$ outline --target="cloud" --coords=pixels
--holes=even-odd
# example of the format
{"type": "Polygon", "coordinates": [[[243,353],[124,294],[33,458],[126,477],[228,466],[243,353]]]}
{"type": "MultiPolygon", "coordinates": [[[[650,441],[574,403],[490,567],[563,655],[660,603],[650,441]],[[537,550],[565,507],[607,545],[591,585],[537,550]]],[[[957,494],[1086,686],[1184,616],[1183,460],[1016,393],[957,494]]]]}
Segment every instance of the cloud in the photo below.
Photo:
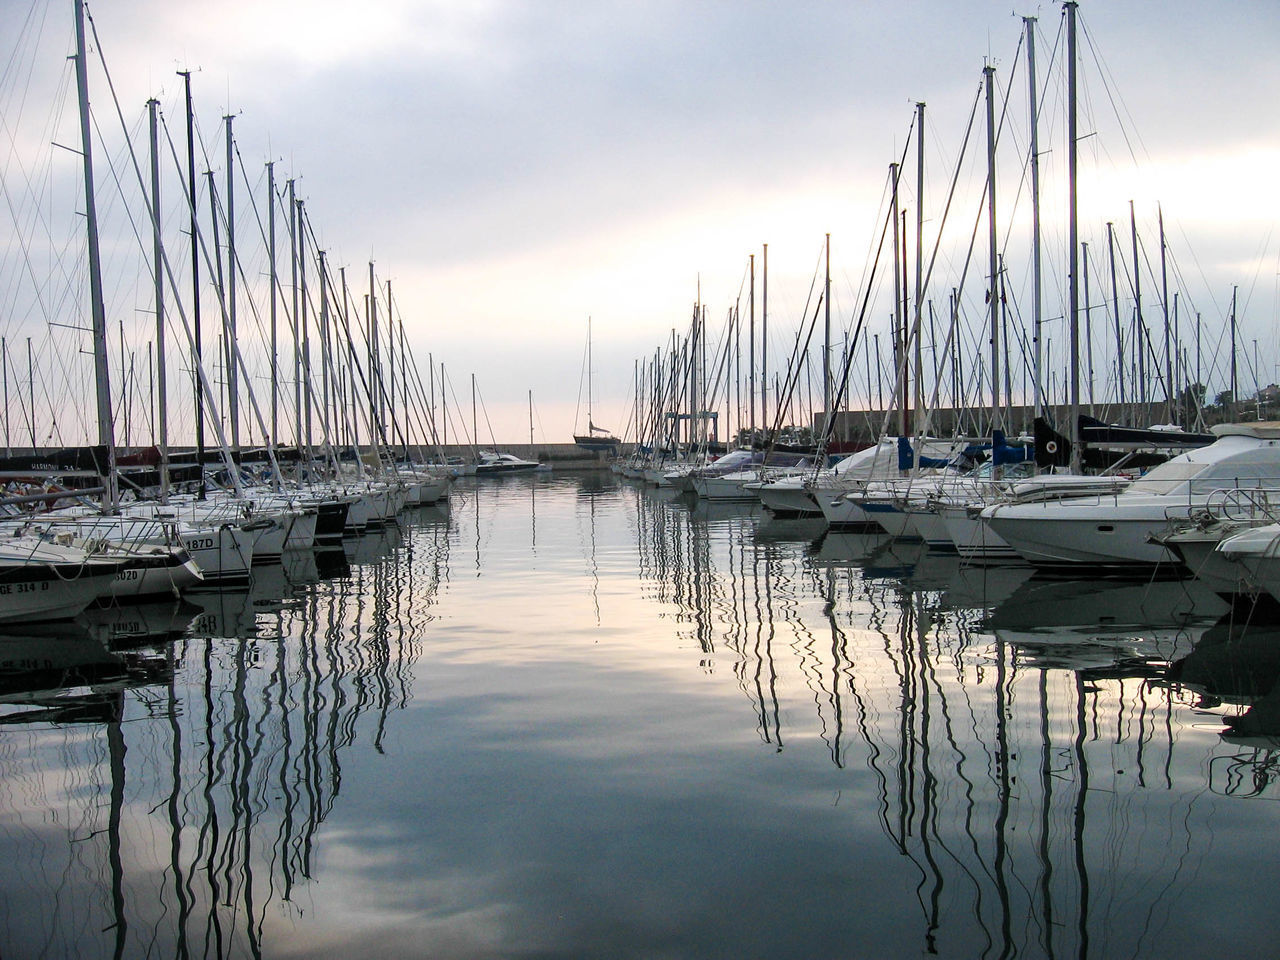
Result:
{"type": "MultiPolygon", "coordinates": [[[[239,149],[254,182],[266,160],[278,160],[278,177],[293,176],[332,263],[361,272],[370,258],[398,284],[402,308],[427,349],[518,389],[517,408],[530,378],[525,356],[507,358],[504,343],[529,344],[576,359],[584,316],[617,317],[598,326],[600,356],[629,372],[637,343],[645,356],[688,317],[699,278],[714,318],[738,292],[747,254],[770,242],[780,317],[802,309],[816,251],[827,231],[835,235],[836,273],[858,277],[877,223],[888,163],[901,155],[917,98],[928,102],[928,215],[935,224],[987,58],[1010,95],[1000,201],[1005,217],[1026,221],[1026,185],[1012,148],[1027,141],[1019,18],[993,0],[963,8],[920,0],[904,4],[449,2],[376,1],[359,10],[328,0],[312,4],[147,2],[93,7],[126,117],[138,117],[147,96],[160,95],[169,123],[181,125],[176,68],[193,68],[196,106],[213,167],[220,166],[220,117],[234,112],[239,149]]],[[[1198,252],[1210,285],[1226,285],[1231,268],[1253,263],[1278,204],[1266,171],[1280,141],[1276,123],[1255,106],[1280,96],[1280,71],[1269,48],[1280,31],[1280,9],[1248,2],[1215,11],[1180,1],[1154,22],[1141,4],[1082,6],[1082,149],[1088,166],[1082,196],[1091,224],[1125,217],[1129,198],[1151,211],[1158,200],[1198,252]]],[[[1039,7],[1046,210],[1062,210],[1064,169],[1060,7],[1039,7]]],[[[44,38],[64,56],[68,26],[52,6],[45,13],[44,38]]],[[[555,375],[527,385],[551,401],[566,377],[555,375]]],[[[1026,244],[1010,244],[1010,268],[1022,272],[1026,244]]],[[[980,156],[962,182],[981,186],[980,156]]],[[[23,130],[25,150],[50,138],[23,130]]],[[[95,107],[108,109],[105,89],[96,81],[95,107]]],[[[527,433],[513,422],[501,432],[527,433]]]]}

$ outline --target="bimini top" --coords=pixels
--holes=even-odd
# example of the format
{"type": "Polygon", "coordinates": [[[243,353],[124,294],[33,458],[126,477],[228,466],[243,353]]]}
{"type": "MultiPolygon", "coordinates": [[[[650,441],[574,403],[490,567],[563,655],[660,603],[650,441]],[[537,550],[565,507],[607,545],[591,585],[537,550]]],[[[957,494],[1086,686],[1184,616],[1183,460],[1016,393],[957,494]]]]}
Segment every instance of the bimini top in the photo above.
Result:
{"type": "Polygon", "coordinates": [[[1229,423],[1215,425],[1210,428],[1212,433],[1220,437],[1229,436],[1243,436],[1267,440],[1280,439],[1280,421],[1257,421],[1255,422],[1229,423]]]}

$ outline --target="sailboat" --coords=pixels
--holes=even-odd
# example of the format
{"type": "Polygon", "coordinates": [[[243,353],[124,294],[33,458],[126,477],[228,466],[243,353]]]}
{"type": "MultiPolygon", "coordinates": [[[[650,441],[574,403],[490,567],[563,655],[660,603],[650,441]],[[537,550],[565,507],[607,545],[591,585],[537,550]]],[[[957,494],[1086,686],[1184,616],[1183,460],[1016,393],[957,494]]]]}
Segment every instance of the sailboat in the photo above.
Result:
{"type": "Polygon", "coordinates": [[[606,452],[613,455],[617,454],[621,441],[606,428],[596,426],[592,420],[593,389],[592,376],[591,321],[588,317],[587,353],[586,364],[587,386],[587,432],[581,434],[575,433],[574,440],[576,445],[592,452],[606,452]]]}

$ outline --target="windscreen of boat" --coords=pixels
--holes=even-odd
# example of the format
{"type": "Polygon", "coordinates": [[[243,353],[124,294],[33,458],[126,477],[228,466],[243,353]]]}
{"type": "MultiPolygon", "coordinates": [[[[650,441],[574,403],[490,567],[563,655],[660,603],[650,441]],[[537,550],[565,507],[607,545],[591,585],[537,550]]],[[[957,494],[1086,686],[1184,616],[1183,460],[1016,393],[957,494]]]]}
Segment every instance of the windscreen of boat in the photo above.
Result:
{"type": "Polygon", "coordinates": [[[1190,492],[1194,495],[1202,495],[1225,489],[1280,489],[1280,460],[1273,449],[1264,448],[1254,451],[1250,451],[1209,466],[1192,481],[1190,492]]]}
{"type": "Polygon", "coordinates": [[[1209,465],[1202,462],[1187,461],[1175,459],[1159,465],[1131,484],[1126,491],[1131,494],[1166,495],[1177,491],[1182,492],[1190,480],[1207,469],[1209,465]]]}
{"type": "Polygon", "coordinates": [[[701,470],[703,476],[718,476],[744,469],[754,463],[759,463],[763,458],[763,454],[744,449],[733,451],[714,461],[701,470]]]}
{"type": "Polygon", "coordinates": [[[1136,494],[1168,495],[1173,493],[1200,496],[1222,489],[1280,489],[1280,465],[1273,450],[1264,449],[1245,452],[1211,463],[1175,459],[1158,466],[1129,486],[1128,492],[1136,494]]]}
{"type": "Polygon", "coordinates": [[[807,455],[775,451],[767,456],[765,460],[766,465],[778,467],[807,467],[810,461],[807,455]]]}

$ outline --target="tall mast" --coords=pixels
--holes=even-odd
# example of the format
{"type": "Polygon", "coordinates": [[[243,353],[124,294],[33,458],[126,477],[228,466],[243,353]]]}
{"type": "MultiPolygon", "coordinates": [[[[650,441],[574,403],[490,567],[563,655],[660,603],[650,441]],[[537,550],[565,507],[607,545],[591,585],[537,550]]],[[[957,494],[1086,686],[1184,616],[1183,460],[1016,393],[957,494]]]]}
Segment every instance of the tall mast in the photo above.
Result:
{"type": "Polygon", "coordinates": [[[1088,242],[1081,242],[1081,251],[1084,306],[1083,310],[1084,320],[1084,337],[1086,352],[1085,374],[1088,387],[1088,399],[1089,412],[1091,416],[1095,415],[1094,402],[1094,372],[1093,339],[1091,319],[1091,309],[1089,259],[1089,246],[1088,242]]]}
{"type": "Polygon", "coordinates": [[[1070,362],[1070,405],[1069,428],[1075,440],[1072,445],[1071,470],[1079,474],[1082,466],[1082,443],[1079,437],[1078,423],[1079,407],[1079,261],[1077,183],[1077,108],[1076,45],[1076,0],[1069,0],[1064,4],[1067,14],[1068,97],[1068,177],[1069,185],[1068,208],[1069,232],[1069,312],[1070,362]]]}
{"type": "Polygon", "coordinates": [[[749,368],[748,377],[750,431],[751,443],[754,443],[757,425],[756,414],[756,383],[755,374],[756,370],[755,303],[755,257],[752,253],[749,257],[750,284],[749,295],[749,368]]]}
{"type": "Polygon", "coordinates": [[[1030,131],[1030,145],[1029,150],[1032,217],[1033,315],[1033,373],[1034,415],[1039,416],[1043,410],[1042,377],[1042,294],[1040,178],[1038,138],[1038,99],[1035,57],[1035,17],[1023,17],[1026,33],[1029,87],[1030,131]]]}
{"type": "Polygon", "coordinates": [[[6,456],[12,456],[10,425],[9,384],[8,372],[9,368],[7,346],[7,337],[0,336],[0,377],[3,381],[4,421],[4,439],[6,451],[6,456]]]}
{"type": "MultiPolygon", "coordinates": [[[[405,427],[403,436],[404,452],[405,459],[409,460],[409,431],[408,427],[409,393],[409,372],[407,342],[403,317],[401,316],[397,325],[399,334],[401,371],[402,403],[402,415],[404,419],[405,427]]],[[[421,383],[415,361],[414,375],[418,385],[418,395],[421,395],[421,383]]],[[[390,282],[388,282],[388,298],[390,303],[390,282]]],[[[421,427],[421,415],[415,419],[421,427]]],[[[430,440],[429,436],[422,439],[430,440]]]]}
{"type": "Polygon", "coordinates": [[[326,442],[332,444],[334,435],[330,423],[331,379],[329,344],[330,344],[330,313],[328,296],[329,282],[327,268],[326,252],[322,250],[318,252],[318,261],[320,293],[320,310],[319,321],[320,325],[322,398],[321,409],[321,430],[326,442]]]}
{"type": "MultiPolygon", "coordinates": [[[[388,414],[393,427],[397,424],[397,416],[395,407],[396,383],[395,323],[394,318],[391,281],[386,281],[386,297],[387,301],[386,322],[388,342],[387,347],[387,357],[388,381],[385,393],[385,402],[389,407],[388,414]]],[[[378,383],[381,389],[381,376],[378,383]]]]}
{"type": "MultiPolygon", "coordinates": [[[[221,322],[221,331],[217,338],[219,349],[220,364],[223,370],[227,369],[227,358],[230,354],[225,294],[226,292],[221,255],[221,244],[218,223],[218,202],[215,175],[212,170],[205,170],[208,187],[211,237],[213,250],[213,286],[218,300],[221,322]]],[[[221,408],[216,401],[210,404],[215,421],[221,424],[227,409],[227,401],[219,396],[222,401],[221,408]]],[[[229,378],[224,378],[221,386],[225,387],[229,385],[229,378]]]]}
{"type": "Polygon", "coordinates": [[[824,316],[824,342],[822,371],[823,381],[823,413],[822,436],[826,437],[829,433],[833,415],[832,406],[832,390],[830,360],[831,350],[830,271],[830,235],[828,232],[825,236],[824,316]]]}
{"type": "Polygon", "coordinates": [[[905,358],[908,345],[902,308],[903,295],[902,286],[900,231],[899,204],[899,168],[897,163],[890,163],[891,195],[891,215],[893,223],[892,237],[894,252],[894,306],[893,321],[895,384],[895,397],[899,412],[899,436],[906,436],[910,432],[907,407],[908,379],[905,358]]]}
{"type": "Polygon", "coordinates": [[[306,225],[304,201],[297,199],[297,229],[298,245],[297,254],[299,285],[299,306],[298,323],[301,334],[301,369],[303,382],[301,395],[303,406],[299,413],[303,421],[306,456],[310,461],[312,454],[313,437],[312,430],[312,416],[311,359],[306,272],[306,225]]]}
{"type": "Polygon", "coordinates": [[[762,355],[761,366],[761,425],[767,432],[769,423],[767,402],[768,386],[768,371],[767,358],[768,354],[767,339],[768,293],[768,243],[763,244],[762,315],[761,350],[762,355]]]}
{"type": "Polygon", "coordinates": [[[988,172],[987,189],[989,257],[989,284],[988,292],[991,341],[991,366],[992,400],[990,429],[994,431],[999,421],[1000,390],[999,385],[999,340],[998,253],[997,241],[995,159],[994,66],[988,65],[983,69],[985,89],[987,121],[987,156],[988,172]]]}
{"type": "MultiPolygon", "coordinates": [[[[236,267],[235,244],[234,189],[234,165],[233,116],[224,116],[226,127],[226,190],[227,248],[228,277],[227,282],[227,333],[230,343],[235,343],[237,338],[236,305],[236,267]]],[[[236,351],[227,349],[228,407],[232,448],[238,450],[240,446],[238,385],[238,366],[236,360],[236,351]]]]}
{"type": "Polygon", "coordinates": [[[32,452],[37,450],[37,438],[35,420],[34,368],[32,345],[32,338],[28,336],[26,340],[26,346],[28,373],[28,389],[29,435],[32,452]]]}
{"type": "MultiPolygon", "coordinates": [[[[342,295],[341,314],[346,330],[350,330],[350,316],[349,291],[345,276],[345,267],[339,267],[339,279],[342,295]]],[[[341,399],[342,413],[340,420],[345,434],[344,445],[355,446],[348,427],[350,422],[345,393],[341,399]]],[[[350,349],[344,350],[339,347],[337,352],[339,361],[337,365],[337,373],[340,379],[344,377],[350,357],[350,349]],[[347,362],[341,362],[344,357],[347,362]]],[[[354,397],[354,385],[352,385],[352,397],[354,397]]],[[[337,338],[341,343],[341,335],[337,338]]]]}
{"type": "MultiPolygon", "coordinates": [[[[1201,376],[1202,372],[1201,363],[1202,359],[1201,348],[1201,312],[1196,312],[1195,337],[1196,358],[1195,373],[1195,382],[1198,394],[1202,386],[1201,376]]],[[[1198,427],[1203,421],[1204,396],[1201,396],[1196,411],[1196,423],[1198,427]]]]}
{"type": "Polygon", "coordinates": [[[160,215],[160,177],[158,143],[158,101],[152,98],[148,103],[150,154],[150,170],[154,287],[156,326],[156,384],[155,388],[158,408],[157,427],[157,439],[160,455],[160,497],[162,502],[168,499],[170,481],[168,439],[167,389],[165,349],[164,257],[160,215]]]}
{"type": "Polygon", "coordinates": [[[1123,416],[1126,401],[1124,356],[1121,320],[1119,316],[1114,224],[1108,221],[1107,228],[1112,310],[1115,327],[1118,397],[1121,415],[1123,416]]]}
{"type": "Polygon", "coordinates": [[[1237,371],[1237,287],[1233,285],[1230,320],[1230,385],[1231,421],[1235,421],[1239,418],[1237,392],[1238,388],[1237,371]]]}
{"type": "MultiPolygon", "coordinates": [[[[1135,305],[1135,357],[1137,365],[1137,378],[1134,383],[1134,396],[1135,404],[1141,402],[1144,408],[1149,396],[1146,380],[1146,346],[1145,325],[1143,320],[1140,275],[1141,275],[1138,240],[1134,202],[1130,200],[1131,237],[1133,260],[1133,274],[1135,305]]],[[[1147,411],[1143,409],[1139,419],[1135,419],[1134,426],[1146,426],[1148,420],[1147,411]]]]}
{"type": "Polygon", "coordinates": [[[1166,423],[1172,423],[1174,419],[1174,400],[1173,367],[1171,350],[1170,323],[1167,274],[1167,248],[1163,223],[1162,207],[1158,207],[1158,219],[1160,239],[1160,251],[1162,296],[1165,379],[1166,407],[1166,423]]]}
{"type": "Polygon", "coordinates": [[[204,432],[204,395],[199,381],[200,371],[203,365],[202,352],[197,214],[194,145],[194,134],[190,70],[177,72],[184,80],[187,143],[188,187],[190,194],[190,207],[189,214],[192,249],[192,285],[193,295],[192,310],[194,353],[193,389],[195,406],[196,461],[199,480],[198,495],[201,500],[205,499],[204,462],[205,443],[204,432]]]}
{"type": "Polygon", "coordinates": [[[85,193],[89,272],[89,290],[93,332],[98,432],[98,443],[105,448],[106,463],[101,466],[104,491],[102,502],[105,512],[114,512],[118,501],[114,428],[112,417],[107,345],[105,306],[102,289],[101,267],[92,161],[83,0],[75,0],[76,28],[76,74],[79,108],[85,193]]]}
{"type": "Polygon", "coordinates": [[[925,146],[925,102],[917,102],[917,159],[916,236],[914,291],[914,313],[913,330],[914,342],[913,361],[915,429],[921,429],[923,422],[923,339],[922,335],[923,289],[923,209],[925,146]]]}
{"type": "Polygon", "coordinates": [[[278,322],[277,311],[278,283],[276,245],[276,201],[274,181],[274,160],[266,163],[268,198],[267,210],[268,216],[269,290],[270,299],[269,314],[270,336],[270,364],[269,371],[271,400],[270,437],[271,444],[278,445],[279,441],[278,413],[279,409],[278,322]]]}
{"type": "Polygon", "coordinates": [[[371,423],[377,425],[372,428],[374,432],[380,430],[383,419],[382,414],[382,396],[379,388],[381,379],[378,338],[377,297],[373,262],[369,262],[368,331],[370,405],[371,423]]]}
{"type": "MultiPolygon", "coordinates": [[[[1173,329],[1172,333],[1174,357],[1173,384],[1174,410],[1181,414],[1181,425],[1185,426],[1187,422],[1183,399],[1183,392],[1185,387],[1186,365],[1184,361],[1185,357],[1185,349],[1181,346],[1180,333],[1179,295],[1177,291],[1173,295],[1173,329]]],[[[1179,420],[1172,420],[1173,423],[1179,423],[1179,420]]]]}
{"type": "Polygon", "coordinates": [[[302,399],[301,344],[299,322],[299,288],[298,284],[299,234],[295,190],[295,180],[291,177],[287,182],[287,194],[289,214],[290,262],[292,305],[291,323],[294,345],[293,356],[294,404],[294,440],[299,453],[303,447],[302,428],[302,399]]]}

